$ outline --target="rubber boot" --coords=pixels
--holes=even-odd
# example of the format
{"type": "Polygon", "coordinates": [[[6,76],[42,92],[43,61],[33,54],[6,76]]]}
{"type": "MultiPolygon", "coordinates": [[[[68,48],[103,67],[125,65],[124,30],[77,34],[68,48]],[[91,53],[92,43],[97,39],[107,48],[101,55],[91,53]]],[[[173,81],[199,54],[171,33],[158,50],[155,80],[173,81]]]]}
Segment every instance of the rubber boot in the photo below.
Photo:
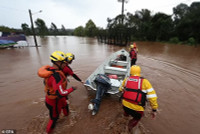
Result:
{"type": "Polygon", "coordinates": [[[140,120],[137,120],[133,118],[133,119],[130,120],[128,124],[128,129],[130,133],[132,129],[132,128],[136,126],[139,121],[140,120]]]}
{"type": "Polygon", "coordinates": [[[53,124],[53,120],[49,120],[49,121],[46,128],[46,132],[49,134],[52,132],[53,128],[52,129],[53,124]]]}
{"type": "Polygon", "coordinates": [[[130,115],[128,114],[124,111],[123,115],[126,117],[128,117],[130,115]]]}
{"type": "Polygon", "coordinates": [[[70,115],[69,114],[69,105],[67,103],[66,107],[63,107],[63,114],[66,116],[70,115]]]}

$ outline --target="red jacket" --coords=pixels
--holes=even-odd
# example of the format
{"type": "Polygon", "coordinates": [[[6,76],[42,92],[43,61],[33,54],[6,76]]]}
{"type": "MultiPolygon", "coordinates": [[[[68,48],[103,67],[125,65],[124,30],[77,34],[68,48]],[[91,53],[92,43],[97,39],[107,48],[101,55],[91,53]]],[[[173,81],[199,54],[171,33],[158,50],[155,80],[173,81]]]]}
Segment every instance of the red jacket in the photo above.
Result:
{"type": "Polygon", "coordinates": [[[137,59],[137,53],[135,49],[131,49],[130,54],[130,58],[133,59],[137,59]]]}

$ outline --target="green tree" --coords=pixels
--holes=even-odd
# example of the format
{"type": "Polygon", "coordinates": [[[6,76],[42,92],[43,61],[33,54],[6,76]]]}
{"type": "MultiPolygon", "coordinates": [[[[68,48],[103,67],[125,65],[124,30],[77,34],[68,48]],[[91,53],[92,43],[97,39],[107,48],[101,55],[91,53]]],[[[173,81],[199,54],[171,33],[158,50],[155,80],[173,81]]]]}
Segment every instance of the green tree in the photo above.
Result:
{"type": "Polygon", "coordinates": [[[66,35],[67,33],[66,29],[64,25],[61,25],[61,33],[62,35],[66,35]]]}
{"type": "Polygon", "coordinates": [[[150,11],[147,9],[143,9],[140,11],[136,11],[135,14],[136,15],[128,14],[127,13],[129,22],[128,24],[131,29],[133,29],[130,31],[134,32],[133,35],[135,37],[138,39],[143,40],[151,40],[152,37],[150,36],[152,35],[150,29],[151,31],[151,21],[152,17],[151,15],[151,11],[150,11]]]}
{"type": "Polygon", "coordinates": [[[177,23],[182,19],[186,16],[185,15],[189,12],[189,7],[185,4],[182,3],[180,4],[174,8],[173,9],[173,13],[174,17],[173,17],[175,21],[175,23],[177,23]]]}
{"type": "Polygon", "coordinates": [[[21,27],[23,31],[26,35],[30,35],[31,34],[31,30],[28,25],[29,24],[23,23],[22,22],[21,27]]]}
{"type": "Polygon", "coordinates": [[[93,21],[91,19],[86,23],[85,30],[85,35],[89,37],[93,37],[97,35],[97,28],[93,21]]]}
{"type": "Polygon", "coordinates": [[[167,15],[163,13],[156,13],[153,17],[151,23],[152,21],[152,26],[151,30],[153,38],[155,39],[153,40],[160,41],[168,41],[170,38],[172,34],[173,28],[173,22],[170,15],[167,15]]]}
{"type": "Polygon", "coordinates": [[[200,16],[199,18],[200,14],[200,2],[193,2],[190,7],[189,9],[190,11],[187,15],[187,17],[189,21],[188,23],[190,23],[190,32],[188,38],[194,37],[196,41],[200,43],[200,16]]]}
{"type": "Polygon", "coordinates": [[[47,35],[48,33],[48,29],[44,21],[43,20],[38,18],[35,22],[36,26],[37,34],[39,34],[41,36],[47,35]]]}
{"type": "Polygon", "coordinates": [[[200,17],[199,19],[200,13],[200,2],[193,2],[190,7],[184,4],[179,4],[177,7],[173,8],[173,10],[175,17],[175,22],[174,20],[175,26],[175,30],[174,34],[182,41],[187,41],[189,38],[194,37],[197,42],[200,42],[200,31],[199,33],[200,27],[200,17]]]}
{"type": "Polygon", "coordinates": [[[83,26],[78,26],[80,27],[75,28],[74,33],[75,36],[85,36],[85,31],[83,26]]]}
{"type": "Polygon", "coordinates": [[[4,26],[0,26],[0,31],[3,32],[16,32],[16,30],[15,29],[4,26]]]}
{"type": "Polygon", "coordinates": [[[59,32],[56,25],[52,22],[51,24],[50,31],[49,29],[50,34],[54,35],[58,35],[59,33],[59,32]]]}

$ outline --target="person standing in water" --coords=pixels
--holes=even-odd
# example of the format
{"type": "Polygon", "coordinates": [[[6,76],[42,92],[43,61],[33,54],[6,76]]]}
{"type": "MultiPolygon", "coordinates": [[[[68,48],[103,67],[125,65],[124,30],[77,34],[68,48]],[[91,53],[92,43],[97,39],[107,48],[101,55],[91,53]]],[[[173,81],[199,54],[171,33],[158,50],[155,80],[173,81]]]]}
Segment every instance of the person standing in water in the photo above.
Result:
{"type": "MultiPolygon", "coordinates": [[[[65,56],[66,65],[62,70],[65,76],[66,76],[66,80],[68,76],[71,76],[75,79],[83,84],[84,83],[73,71],[69,65],[70,64],[74,61],[72,60],[75,60],[75,58],[74,54],[70,53],[66,53],[65,56]]],[[[68,97],[69,96],[67,96],[63,98],[62,101],[62,106],[63,104],[62,108],[65,109],[67,109],[67,112],[65,113],[69,114],[69,106],[68,102],[69,104],[68,97]]]]}
{"type": "Polygon", "coordinates": [[[151,114],[153,118],[155,118],[158,107],[157,101],[157,97],[156,93],[151,84],[148,80],[142,77],[140,77],[141,70],[140,66],[136,65],[133,65],[130,70],[130,77],[125,78],[122,84],[118,90],[123,92],[122,97],[122,103],[124,111],[124,115],[127,116],[131,115],[134,118],[129,121],[128,126],[129,131],[131,131],[133,127],[135,127],[141,119],[144,113],[146,100],[147,98],[150,103],[150,105],[152,109],[152,113],[151,114]]]}
{"type": "Polygon", "coordinates": [[[136,64],[137,58],[138,49],[135,42],[134,44],[133,42],[132,46],[131,44],[129,49],[130,51],[129,50],[131,61],[131,66],[136,64]]]}
{"type": "Polygon", "coordinates": [[[51,61],[54,64],[51,66],[47,65],[42,67],[38,70],[38,75],[42,78],[44,78],[45,90],[46,95],[45,100],[46,107],[48,108],[49,112],[50,119],[47,125],[46,130],[47,133],[51,133],[54,128],[58,119],[62,109],[63,109],[63,114],[67,116],[68,115],[67,108],[63,108],[63,98],[64,98],[73,91],[77,89],[77,87],[72,87],[68,89],[66,89],[67,82],[64,74],[62,71],[67,64],[66,65],[66,60],[65,53],[64,53],[60,51],[56,51],[52,53],[50,57],[51,61]]]}

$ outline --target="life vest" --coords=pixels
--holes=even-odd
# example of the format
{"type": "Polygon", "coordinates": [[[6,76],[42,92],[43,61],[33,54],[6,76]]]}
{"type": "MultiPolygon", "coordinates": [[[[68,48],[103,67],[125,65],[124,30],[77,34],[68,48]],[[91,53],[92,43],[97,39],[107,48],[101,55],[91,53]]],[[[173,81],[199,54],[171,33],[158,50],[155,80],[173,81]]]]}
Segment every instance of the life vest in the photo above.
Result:
{"type": "Polygon", "coordinates": [[[135,49],[131,49],[130,55],[131,53],[131,59],[136,59],[137,57],[137,53],[135,49]]]}
{"type": "Polygon", "coordinates": [[[146,93],[142,92],[142,86],[143,78],[142,78],[138,76],[130,76],[129,78],[128,76],[125,86],[125,90],[122,96],[125,100],[134,104],[140,105],[141,106],[145,106],[146,98],[146,93]]]}
{"type": "Polygon", "coordinates": [[[56,77],[54,77],[56,73],[59,73],[59,76],[63,78],[61,78],[62,80],[62,84],[63,88],[66,88],[67,84],[66,77],[62,71],[56,70],[50,66],[48,65],[41,67],[38,71],[38,76],[41,76],[39,77],[44,78],[45,90],[45,92],[48,98],[51,99],[55,99],[59,96],[55,93],[57,92],[52,88],[54,87],[49,87],[48,85],[48,81],[51,75],[52,77],[52,74],[54,78],[56,77]]]}

